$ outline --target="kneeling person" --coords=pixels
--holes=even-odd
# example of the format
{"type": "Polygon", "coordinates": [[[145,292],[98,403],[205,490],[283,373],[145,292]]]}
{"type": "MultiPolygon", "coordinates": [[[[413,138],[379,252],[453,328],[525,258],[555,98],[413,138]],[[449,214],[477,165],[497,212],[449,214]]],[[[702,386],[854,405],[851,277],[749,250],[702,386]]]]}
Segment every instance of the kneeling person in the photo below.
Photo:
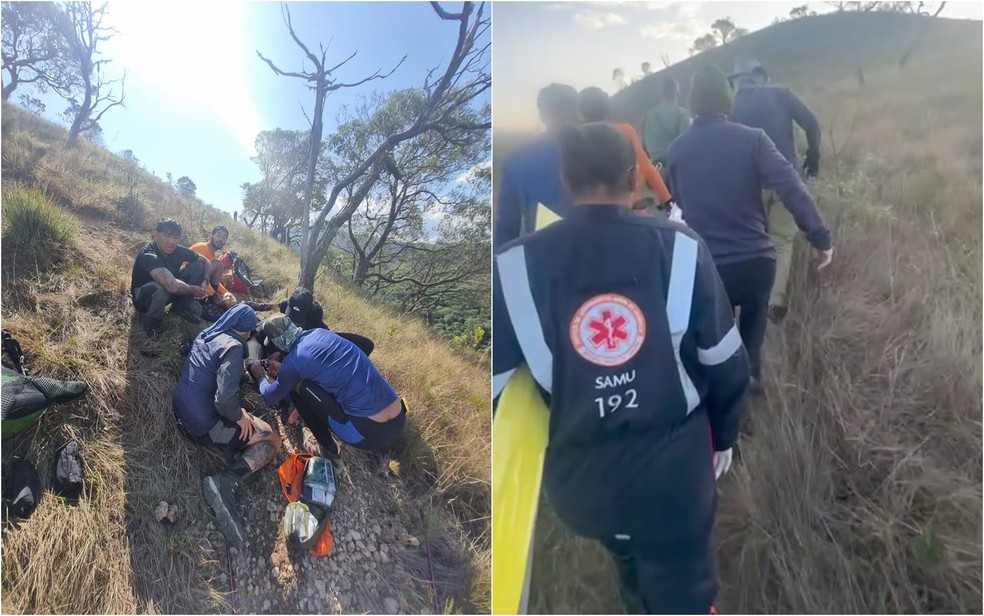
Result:
{"type": "Polygon", "coordinates": [[[181,428],[191,440],[200,445],[228,447],[238,453],[233,465],[223,473],[204,477],[204,495],[215,513],[218,527],[230,543],[238,545],[244,542],[245,536],[231,490],[275,458],[282,444],[279,434],[267,423],[251,415],[239,405],[238,395],[247,340],[258,321],[253,309],[243,305],[237,305],[228,311],[214,324],[197,337],[186,361],[172,399],[173,412],[181,428]]]}
{"type": "Polygon", "coordinates": [[[357,448],[377,452],[387,450],[403,432],[406,424],[406,406],[368,357],[355,344],[326,329],[301,330],[284,315],[276,315],[263,321],[261,330],[285,356],[282,363],[275,360],[266,360],[266,380],[263,366],[258,362],[251,365],[252,374],[260,383],[259,389],[266,403],[273,406],[290,395],[301,417],[313,434],[325,456],[338,460],[338,448],[332,436],[333,432],[344,442],[357,448]]]}

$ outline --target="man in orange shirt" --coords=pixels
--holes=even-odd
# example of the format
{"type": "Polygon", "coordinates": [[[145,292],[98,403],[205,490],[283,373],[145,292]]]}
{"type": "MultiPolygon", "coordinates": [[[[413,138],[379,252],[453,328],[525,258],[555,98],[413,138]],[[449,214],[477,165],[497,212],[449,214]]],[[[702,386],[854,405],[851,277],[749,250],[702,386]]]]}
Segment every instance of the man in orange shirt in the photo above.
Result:
{"type": "Polygon", "coordinates": [[[225,266],[218,258],[218,253],[225,245],[228,240],[229,232],[225,226],[219,225],[213,229],[207,242],[200,242],[188,247],[193,251],[202,255],[210,261],[210,265],[207,278],[209,283],[207,290],[210,298],[222,309],[229,309],[237,303],[235,296],[222,284],[221,280],[225,271],[225,266]],[[218,297],[214,297],[217,291],[218,297]]]}
{"type": "MultiPolygon", "coordinates": [[[[636,156],[638,172],[654,195],[660,208],[668,210],[672,209],[672,198],[658,170],[653,164],[643,147],[642,142],[636,130],[631,124],[623,123],[612,123],[614,127],[627,136],[632,143],[636,156]]],[[[610,107],[608,94],[596,87],[587,87],[579,93],[579,105],[583,121],[587,123],[601,122],[609,124],[610,107]]],[[[647,196],[640,191],[636,192],[636,204],[647,196]]],[[[634,209],[645,209],[634,206],[634,209]]]]}

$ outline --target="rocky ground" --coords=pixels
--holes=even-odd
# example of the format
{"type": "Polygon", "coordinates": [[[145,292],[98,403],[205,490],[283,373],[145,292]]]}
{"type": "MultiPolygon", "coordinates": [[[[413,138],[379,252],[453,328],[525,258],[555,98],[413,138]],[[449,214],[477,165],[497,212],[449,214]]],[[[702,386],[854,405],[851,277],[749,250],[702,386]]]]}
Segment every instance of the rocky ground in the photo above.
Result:
{"type": "Polygon", "coordinates": [[[222,572],[214,582],[215,588],[228,589],[230,605],[235,613],[355,613],[426,614],[435,612],[433,584],[427,573],[427,545],[405,528],[406,508],[414,506],[405,485],[395,472],[399,467],[385,459],[382,464],[359,451],[342,446],[342,467],[336,471],[336,494],[329,518],[335,546],[327,556],[319,557],[302,548],[287,545],[281,524],[287,503],[280,486],[275,467],[299,449],[302,442],[300,424],[290,426],[280,420],[279,411],[269,410],[255,397],[249,397],[256,414],[267,413],[264,419],[281,429],[284,445],[276,464],[265,468],[246,483],[238,496],[249,542],[240,549],[227,547],[223,538],[210,521],[207,547],[222,572]]]}

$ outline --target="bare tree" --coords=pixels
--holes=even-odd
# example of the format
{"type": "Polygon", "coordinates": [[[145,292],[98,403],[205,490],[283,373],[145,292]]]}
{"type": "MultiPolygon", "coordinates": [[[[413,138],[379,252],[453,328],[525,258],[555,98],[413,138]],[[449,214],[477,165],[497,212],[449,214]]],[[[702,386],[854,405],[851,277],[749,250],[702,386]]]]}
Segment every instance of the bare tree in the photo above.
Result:
{"type": "Polygon", "coordinates": [[[417,111],[409,125],[393,128],[363,162],[350,171],[333,179],[326,203],[313,225],[314,243],[303,263],[300,276],[300,285],[312,288],[320,266],[338,232],[362,203],[384,170],[392,166],[389,159],[394,148],[402,142],[430,132],[436,133],[446,140],[452,137],[451,132],[461,130],[491,130],[490,109],[488,105],[483,106],[483,116],[490,119],[477,123],[462,120],[459,112],[471,106],[475,100],[491,88],[491,75],[489,69],[490,42],[481,42],[489,32],[491,18],[486,14],[485,3],[464,2],[459,13],[449,12],[433,1],[431,7],[442,20],[457,23],[459,36],[444,72],[435,80],[436,67],[430,71],[424,81],[417,111]],[[339,210],[328,221],[328,214],[333,211],[343,193],[348,195],[339,210]]]}
{"type": "Polygon", "coordinates": [[[70,2],[63,5],[67,20],[64,25],[66,29],[65,36],[81,83],[82,101],[74,97],[68,98],[70,105],[67,112],[74,117],[69,133],[68,146],[76,143],[79,135],[96,129],[100,120],[108,110],[124,104],[126,71],[120,79],[111,80],[104,73],[104,68],[110,61],[96,59],[99,44],[111,38],[117,31],[102,24],[107,8],[105,3],[98,7],[88,2],[70,2]],[[115,96],[114,87],[118,83],[120,87],[119,97],[115,96]]]}
{"type": "Polygon", "coordinates": [[[714,35],[710,33],[697,38],[690,49],[690,54],[693,55],[701,53],[717,47],[717,39],[714,35]]]}
{"type": "Polygon", "coordinates": [[[664,53],[665,54],[662,54],[660,59],[662,64],[663,64],[664,68],[668,68],[673,64],[669,55],[664,53]]]}
{"type": "MultiPolygon", "coordinates": [[[[43,93],[49,88],[65,97],[78,81],[68,59],[69,54],[62,24],[64,17],[55,4],[44,2],[3,2],[0,23],[2,30],[2,63],[8,82],[2,89],[2,99],[7,101],[20,84],[33,84],[43,93]]],[[[38,100],[28,97],[32,102],[38,100]]]]}
{"type": "Polygon", "coordinates": [[[343,88],[351,88],[375,79],[384,79],[393,73],[405,60],[406,55],[387,74],[382,74],[381,69],[369,76],[353,82],[341,82],[333,74],[356,56],[357,51],[336,65],[329,66],[327,62],[327,54],[330,43],[326,46],[319,43],[320,55],[316,55],[302,42],[293,29],[289,10],[284,3],[282,9],[284,21],[292,38],[314,67],[310,72],[291,72],[283,71],[257,50],[257,54],[277,75],[300,79],[308,83],[308,87],[315,92],[315,103],[311,121],[307,175],[305,183],[303,201],[303,212],[301,222],[301,273],[307,271],[309,251],[309,228],[312,198],[316,169],[322,141],[324,104],[328,94],[343,88]]]}

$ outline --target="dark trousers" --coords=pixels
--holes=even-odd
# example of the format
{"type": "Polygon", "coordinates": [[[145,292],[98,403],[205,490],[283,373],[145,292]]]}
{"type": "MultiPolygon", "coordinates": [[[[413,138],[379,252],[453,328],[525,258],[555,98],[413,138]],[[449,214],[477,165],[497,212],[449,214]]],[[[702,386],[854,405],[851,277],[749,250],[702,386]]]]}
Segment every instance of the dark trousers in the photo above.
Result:
{"type": "Polygon", "coordinates": [[[624,603],[630,612],[653,614],[709,614],[718,589],[711,539],[709,534],[697,537],[680,537],[670,541],[648,542],[643,538],[620,539],[613,537],[602,542],[612,554],[619,573],[624,603]]]}
{"type": "Polygon", "coordinates": [[[761,379],[762,367],[762,350],[767,324],[769,298],[776,275],[776,263],[772,258],[761,257],[716,266],[729,297],[733,308],[741,307],[738,328],[743,342],[748,354],[752,378],[761,379]]]}
{"type": "Polygon", "coordinates": [[[338,455],[337,446],[331,434],[336,433],[342,441],[357,448],[372,451],[386,451],[404,431],[407,411],[405,404],[398,416],[384,423],[377,422],[365,417],[355,417],[346,414],[334,396],[313,382],[306,380],[301,382],[299,391],[292,392],[291,397],[300,415],[326,454],[338,455]],[[342,426],[334,431],[328,421],[329,417],[342,426]]]}
{"type": "MultiPolygon", "coordinates": [[[[155,281],[151,281],[132,291],[131,300],[136,310],[151,321],[160,322],[164,317],[166,306],[171,303],[175,304],[173,310],[189,310],[199,316],[201,315],[201,305],[190,295],[172,295],[161,285],[155,281]]],[[[192,286],[200,286],[205,279],[205,266],[199,259],[189,263],[180,269],[176,278],[192,286]]]]}

